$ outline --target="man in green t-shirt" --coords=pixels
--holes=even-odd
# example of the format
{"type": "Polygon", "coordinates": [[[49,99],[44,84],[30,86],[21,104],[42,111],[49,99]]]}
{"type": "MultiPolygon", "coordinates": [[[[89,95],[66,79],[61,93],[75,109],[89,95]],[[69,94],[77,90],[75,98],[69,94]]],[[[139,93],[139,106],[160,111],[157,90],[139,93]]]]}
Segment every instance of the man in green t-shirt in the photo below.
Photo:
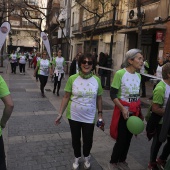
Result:
{"type": "Polygon", "coordinates": [[[4,145],[3,140],[2,133],[2,129],[5,128],[7,122],[10,117],[13,110],[14,105],[8,88],[6,83],[2,77],[0,75],[0,97],[3,102],[5,106],[4,111],[3,109],[3,114],[0,121],[0,170],[7,170],[6,166],[5,155],[4,145]]]}

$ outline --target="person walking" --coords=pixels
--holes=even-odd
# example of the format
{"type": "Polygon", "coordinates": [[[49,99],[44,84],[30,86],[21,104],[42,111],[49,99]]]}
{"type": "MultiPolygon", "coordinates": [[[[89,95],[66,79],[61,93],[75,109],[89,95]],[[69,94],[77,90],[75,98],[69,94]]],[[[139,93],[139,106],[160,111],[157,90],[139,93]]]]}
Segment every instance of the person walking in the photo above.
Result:
{"type": "MultiPolygon", "coordinates": [[[[156,116],[157,118],[158,116],[158,120],[155,128],[154,133],[152,133],[153,138],[150,151],[150,161],[148,165],[148,170],[159,170],[159,168],[163,170],[166,163],[166,161],[170,153],[170,134],[167,135],[167,141],[160,156],[157,158],[158,153],[160,148],[162,144],[163,143],[159,141],[159,136],[160,134],[163,121],[163,117],[165,110],[166,105],[170,92],[170,63],[166,63],[162,68],[162,78],[163,78],[156,86],[153,92],[152,110],[152,115],[151,113],[152,119],[156,116]]],[[[155,123],[155,119],[152,121],[151,120],[151,116],[148,122],[147,127],[152,125],[149,123],[153,122],[154,121],[155,123]]]]}
{"type": "Polygon", "coordinates": [[[16,68],[18,61],[17,60],[18,56],[16,52],[13,50],[12,54],[9,56],[9,58],[11,65],[11,73],[17,74],[16,73],[16,68]]]}
{"type": "Polygon", "coordinates": [[[32,65],[31,65],[33,57],[34,57],[34,53],[31,51],[28,55],[28,63],[29,61],[28,65],[29,63],[29,68],[32,68],[32,65]]]}
{"type": "Polygon", "coordinates": [[[20,74],[24,74],[25,76],[25,71],[26,59],[26,55],[25,57],[24,52],[20,52],[22,53],[18,56],[19,62],[19,64],[20,74]]]}
{"type": "Polygon", "coordinates": [[[10,92],[6,83],[2,77],[0,75],[0,97],[5,106],[0,122],[0,170],[7,170],[6,163],[5,153],[4,144],[2,133],[2,130],[5,128],[6,124],[12,113],[14,105],[11,97],[10,92]]]}
{"type": "Polygon", "coordinates": [[[55,121],[58,126],[61,119],[66,107],[67,107],[67,113],[66,115],[68,119],[71,131],[72,139],[72,146],[74,151],[75,159],[73,165],[73,169],[75,170],[79,168],[79,161],[81,157],[81,131],[82,133],[83,146],[84,164],[84,168],[89,170],[90,166],[90,152],[92,147],[93,139],[94,126],[96,110],[96,105],[98,110],[98,119],[102,119],[102,92],[103,92],[100,80],[97,76],[93,75],[92,69],[93,71],[96,65],[95,58],[90,54],[85,54],[80,57],[78,61],[79,73],[70,76],[66,84],[65,89],[65,94],[61,103],[58,116],[55,121]]]}
{"type": "Polygon", "coordinates": [[[40,82],[40,88],[42,97],[45,97],[44,93],[44,89],[48,80],[49,73],[51,72],[51,67],[50,62],[47,58],[47,54],[48,53],[44,52],[42,54],[42,59],[40,59],[37,63],[37,65],[34,71],[34,77],[36,77],[36,73],[38,69],[38,75],[40,82]]]}
{"type": "Polygon", "coordinates": [[[141,54],[141,50],[137,49],[131,49],[126,53],[124,65],[125,65],[125,68],[119,70],[115,73],[111,86],[110,94],[111,98],[115,105],[111,124],[110,128],[110,132],[111,136],[116,140],[116,142],[113,148],[113,149],[109,166],[110,169],[118,170],[123,169],[130,170],[126,161],[127,156],[133,134],[128,130],[126,124],[127,120],[131,115],[140,117],[143,119],[140,108],[140,84],[141,78],[140,74],[135,71],[137,71],[142,68],[143,62],[143,57],[141,54]]]}
{"type": "MultiPolygon", "coordinates": [[[[41,58],[41,54],[42,53],[38,52],[37,53],[34,57],[31,63],[31,66],[33,63],[34,69],[35,71],[37,64],[37,63],[41,58]]],[[[36,81],[38,81],[38,70],[37,70],[36,74],[35,78],[36,76],[36,81]]]]}
{"type": "Polygon", "coordinates": [[[65,61],[64,57],[60,56],[62,55],[62,51],[60,50],[58,50],[58,54],[57,57],[55,57],[52,63],[52,67],[53,69],[51,70],[54,70],[54,85],[53,94],[55,94],[56,90],[56,86],[57,88],[57,96],[59,96],[59,92],[61,84],[61,81],[64,75],[64,71],[65,61]]]}
{"type": "MultiPolygon", "coordinates": [[[[99,76],[101,76],[102,89],[103,88],[105,88],[105,77],[107,77],[107,70],[103,69],[104,68],[99,68],[98,72],[99,76]]],[[[107,58],[103,52],[100,52],[99,57],[99,66],[104,67],[108,66],[107,65],[107,58]]]]}
{"type": "Polygon", "coordinates": [[[70,76],[79,72],[78,61],[79,58],[82,54],[81,55],[78,53],[73,60],[70,66],[70,70],[69,75],[70,76]]]}
{"type": "Polygon", "coordinates": [[[140,68],[141,78],[141,85],[142,93],[141,97],[146,97],[146,88],[145,84],[147,77],[144,75],[141,74],[148,74],[149,69],[149,65],[146,59],[143,63],[141,70],[140,68]]]}
{"type": "MultiPolygon", "coordinates": [[[[162,78],[162,68],[164,64],[164,58],[161,56],[159,56],[158,59],[158,65],[156,71],[154,75],[159,79],[155,81],[154,79],[154,84],[153,89],[154,91],[154,89],[158,83],[159,83],[162,78]]],[[[153,99],[153,95],[148,99],[152,100],[153,99]]]]}

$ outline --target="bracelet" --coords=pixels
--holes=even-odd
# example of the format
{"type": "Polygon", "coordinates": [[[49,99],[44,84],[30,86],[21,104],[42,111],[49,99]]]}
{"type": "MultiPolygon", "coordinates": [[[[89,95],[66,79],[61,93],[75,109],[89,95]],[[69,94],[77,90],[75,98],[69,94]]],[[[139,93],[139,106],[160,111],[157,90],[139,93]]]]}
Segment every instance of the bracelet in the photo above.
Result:
{"type": "Polygon", "coordinates": [[[98,115],[100,113],[104,113],[102,111],[98,111],[98,115]]]}

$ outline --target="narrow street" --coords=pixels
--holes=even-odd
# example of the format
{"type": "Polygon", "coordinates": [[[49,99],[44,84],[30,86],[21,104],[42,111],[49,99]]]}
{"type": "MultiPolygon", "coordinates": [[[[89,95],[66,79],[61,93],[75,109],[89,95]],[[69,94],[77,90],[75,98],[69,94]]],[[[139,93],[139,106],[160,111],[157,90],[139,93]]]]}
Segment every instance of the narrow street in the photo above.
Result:
{"type": "MultiPolygon", "coordinates": [[[[26,75],[20,75],[17,67],[17,74],[11,74],[10,66],[6,60],[5,62],[5,67],[0,69],[3,73],[2,74],[8,85],[15,105],[13,113],[3,133],[7,155],[7,162],[8,170],[71,170],[72,164],[74,159],[73,150],[71,144],[71,140],[70,131],[67,119],[64,114],[61,124],[59,126],[55,126],[54,121],[57,115],[64,91],[63,90],[68,77],[68,74],[62,82],[62,84],[59,96],[52,94],[53,84],[49,78],[45,93],[46,97],[42,99],[39,87],[39,82],[36,82],[33,76],[33,69],[26,66],[26,75]]],[[[105,123],[105,130],[104,132],[95,127],[93,147],[91,153],[91,170],[108,170],[109,161],[112,150],[115,141],[109,136],[109,129],[113,108],[113,104],[109,96],[109,91],[105,89],[103,96],[103,112],[105,123]]],[[[149,159],[150,141],[148,143],[145,131],[136,137],[134,135],[131,145],[127,161],[131,169],[132,170],[146,170],[149,159]]],[[[143,98],[142,109],[145,116],[148,106],[147,99],[143,98]]],[[[151,93],[151,87],[147,87],[147,95],[151,93]]],[[[82,157],[80,170],[83,170],[83,159],[82,157]]],[[[1,101],[0,105],[1,113],[2,115],[3,104],[1,101]]]]}

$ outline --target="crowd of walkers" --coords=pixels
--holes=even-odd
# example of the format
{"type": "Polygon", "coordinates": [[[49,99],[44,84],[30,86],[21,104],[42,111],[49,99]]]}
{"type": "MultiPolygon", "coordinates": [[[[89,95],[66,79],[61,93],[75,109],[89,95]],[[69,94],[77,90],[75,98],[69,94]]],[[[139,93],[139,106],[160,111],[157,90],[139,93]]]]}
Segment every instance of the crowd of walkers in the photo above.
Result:
{"type": "MultiPolygon", "coordinates": [[[[112,61],[107,53],[100,52],[99,59],[95,51],[93,54],[87,53],[83,54],[80,52],[76,55],[71,64],[69,76],[64,89],[65,93],[62,100],[55,122],[58,126],[61,122],[62,116],[65,111],[70,126],[72,141],[72,145],[75,158],[72,167],[73,170],[77,170],[79,167],[79,162],[83,152],[85,170],[86,169],[90,169],[91,165],[90,160],[90,152],[92,147],[93,141],[94,126],[96,122],[104,124],[102,102],[102,97],[103,89],[110,89],[110,97],[114,104],[115,105],[112,120],[117,123],[114,126],[114,137],[112,136],[116,141],[113,147],[110,160],[108,164],[108,169],[113,170],[130,170],[127,161],[126,161],[133,134],[128,129],[126,123],[130,116],[137,116],[143,121],[144,117],[141,111],[141,106],[140,97],[145,97],[146,97],[146,92],[143,84],[142,89],[143,91],[142,96],[140,96],[141,80],[140,69],[142,74],[147,73],[149,66],[147,62],[144,58],[140,49],[131,49],[126,53],[123,67],[114,74],[113,80],[110,87],[110,79],[111,71],[102,69],[104,67],[111,68],[112,64],[112,61]],[[102,80],[96,76],[96,66],[98,63],[99,67],[98,73],[102,80]],[[81,149],[81,140],[83,144],[83,149],[81,149]],[[96,112],[98,113],[96,117],[96,112]]],[[[166,143],[160,156],[158,158],[158,153],[162,143],[159,139],[163,122],[163,119],[167,102],[170,95],[170,64],[169,59],[165,63],[162,58],[158,58],[158,64],[156,76],[161,76],[156,83],[153,92],[153,99],[147,117],[147,126],[146,128],[148,140],[153,138],[150,151],[150,158],[148,166],[148,170],[155,170],[164,169],[170,152],[170,143],[169,130],[166,139],[166,143]]],[[[45,50],[42,54],[38,53],[29,58],[23,53],[19,54],[14,51],[9,57],[11,65],[11,73],[16,74],[17,63],[19,62],[20,74],[25,74],[25,66],[27,59],[29,62],[29,67],[34,66],[34,76],[36,77],[36,81],[40,80],[40,88],[42,97],[45,97],[44,88],[48,80],[48,76],[54,77],[54,83],[53,94],[55,94],[57,89],[57,95],[58,97],[62,79],[64,76],[65,59],[62,55],[62,51],[58,50],[57,54],[54,54],[51,60],[45,50]]],[[[9,91],[2,77],[0,77],[0,81],[3,87],[0,86],[0,96],[5,105],[4,112],[0,122],[0,170],[6,170],[4,149],[1,129],[4,128],[12,112],[13,104],[9,91]]],[[[144,76],[142,75],[143,82],[145,82],[144,76]]],[[[103,130],[100,125],[98,126],[103,130]]]]}

